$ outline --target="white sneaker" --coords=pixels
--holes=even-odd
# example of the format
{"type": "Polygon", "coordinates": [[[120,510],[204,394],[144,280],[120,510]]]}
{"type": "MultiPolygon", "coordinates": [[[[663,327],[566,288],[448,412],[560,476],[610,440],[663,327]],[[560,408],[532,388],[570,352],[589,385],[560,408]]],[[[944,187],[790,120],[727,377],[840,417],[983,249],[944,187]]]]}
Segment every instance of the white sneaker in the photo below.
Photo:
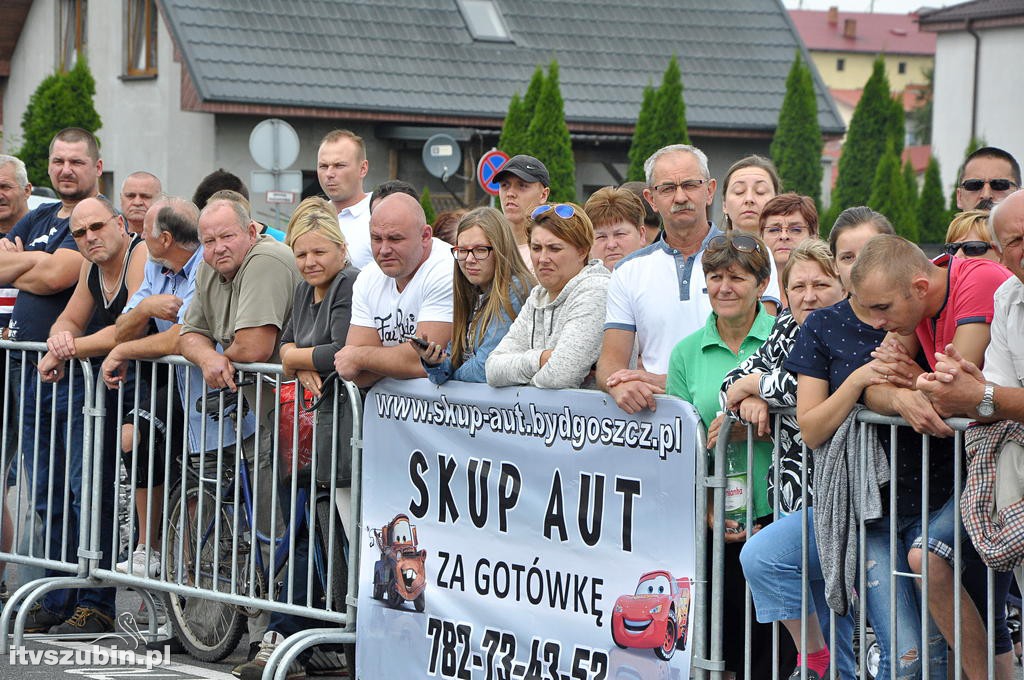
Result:
{"type": "Polygon", "coordinates": [[[153,578],[159,576],[161,559],[159,552],[154,549],[149,549],[149,560],[147,565],[147,547],[140,544],[127,560],[117,563],[114,569],[119,572],[139,576],[147,576],[153,578]]]}

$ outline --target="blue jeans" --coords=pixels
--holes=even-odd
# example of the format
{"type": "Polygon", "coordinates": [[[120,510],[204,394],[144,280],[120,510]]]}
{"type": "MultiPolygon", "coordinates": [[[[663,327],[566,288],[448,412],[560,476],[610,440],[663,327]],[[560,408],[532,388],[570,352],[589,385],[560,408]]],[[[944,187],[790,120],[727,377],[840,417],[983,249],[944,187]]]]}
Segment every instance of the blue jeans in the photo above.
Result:
{"type": "MultiPolygon", "coordinates": [[[[34,366],[27,364],[24,410],[22,455],[25,468],[32,485],[34,510],[44,523],[43,541],[49,543],[45,558],[73,563],[78,561],[82,499],[84,407],[84,390],[92,387],[84,384],[81,372],[76,370],[72,397],[67,376],[54,387],[47,383],[37,384],[34,366]],[[54,450],[50,450],[51,425],[54,429],[54,450]],[[39,408],[36,412],[36,392],[39,396],[39,408]],[[67,495],[67,515],[63,512],[67,495]]],[[[117,482],[114,467],[119,420],[116,416],[116,392],[105,391],[107,413],[101,469],[102,480],[92,479],[92,489],[101,489],[100,528],[100,546],[104,551],[99,565],[109,569],[111,564],[112,526],[109,520],[114,514],[114,489],[117,482]]],[[[77,606],[89,607],[109,616],[115,616],[115,588],[89,588],[77,590],[58,590],[49,592],[42,601],[43,606],[54,614],[69,618],[77,606]]],[[[47,570],[46,576],[69,575],[66,571],[47,570]]]]}
{"type": "MultiPolygon", "coordinates": [[[[802,523],[806,513],[802,511],[780,518],[753,535],[746,543],[740,555],[743,570],[751,591],[759,622],[764,623],[801,618],[801,565],[802,523]]],[[[824,583],[813,531],[813,507],[806,511],[808,526],[808,564],[809,594],[827,642],[829,638],[830,612],[824,597],[824,583]]],[[[857,676],[852,644],[854,621],[851,614],[836,618],[836,648],[830,650],[834,664],[843,679],[852,680],[857,676]]]]}
{"type": "MultiPolygon", "coordinates": [[[[874,631],[881,653],[878,678],[888,678],[892,666],[891,645],[895,635],[895,658],[900,660],[896,678],[916,678],[922,676],[921,629],[921,612],[922,601],[916,580],[904,577],[895,577],[895,591],[890,586],[890,516],[866,526],[866,593],[861,593],[861,604],[865,606],[867,619],[874,631]],[[892,629],[890,619],[890,600],[896,604],[896,629],[892,629]]],[[[941,508],[929,514],[929,551],[943,556],[950,555],[954,539],[955,499],[950,498],[941,508]]],[[[893,566],[899,572],[910,573],[907,554],[922,533],[921,514],[899,515],[895,517],[896,539],[896,553],[893,557],[893,566]]],[[[929,650],[928,678],[943,680],[947,677],[946,641],[930,618],[926,633],[929,650]]]]}

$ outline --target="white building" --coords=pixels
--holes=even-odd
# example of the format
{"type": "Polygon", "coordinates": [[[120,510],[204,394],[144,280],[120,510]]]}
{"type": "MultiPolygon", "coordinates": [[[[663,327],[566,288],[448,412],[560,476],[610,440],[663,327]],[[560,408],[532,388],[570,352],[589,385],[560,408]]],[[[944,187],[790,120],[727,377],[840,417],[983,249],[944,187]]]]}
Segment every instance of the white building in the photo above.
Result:
{"type": "Polygon", "coordinates": [[[959,167],[972,137],[984,140],[987,145],[1002,148],[1024,163],[1024,127],[1021,123],[1024,110],[1024,2],[1009,2],[1005,0],[973,0],[920,15],[921,30],[938,33],[935,60],[932,148],[941,165],[943,184],[949,194],[952,190],[959,167]]]}

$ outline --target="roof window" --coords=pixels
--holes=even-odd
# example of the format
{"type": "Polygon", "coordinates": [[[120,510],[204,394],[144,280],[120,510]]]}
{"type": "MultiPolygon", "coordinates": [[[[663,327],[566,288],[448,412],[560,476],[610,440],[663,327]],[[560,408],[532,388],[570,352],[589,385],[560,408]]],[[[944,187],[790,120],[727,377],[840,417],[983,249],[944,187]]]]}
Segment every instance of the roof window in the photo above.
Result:
{"type": "Polygon", "coordinates": [[[493,0],[456,0],[460,10],[472,37],[476,40],[504,42],[511,42],[511,38],[500,11],[493,0]]]}

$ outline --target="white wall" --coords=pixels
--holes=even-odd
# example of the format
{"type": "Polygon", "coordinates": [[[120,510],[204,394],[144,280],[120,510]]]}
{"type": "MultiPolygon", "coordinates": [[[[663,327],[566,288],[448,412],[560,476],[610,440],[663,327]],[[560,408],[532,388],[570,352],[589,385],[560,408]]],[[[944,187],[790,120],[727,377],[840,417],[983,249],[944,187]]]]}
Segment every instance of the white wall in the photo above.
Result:
{"type": "MultiPolygon", "coordinates": [[[[1020,161],[1024,161],[1024,128],[1021,124],[1022,102],[1020,93],[1024,90],[1024,28],[1004,28],[978,31],[981,41],[976,135],[990,145],[1005,149],[1020,161]]],[[[938,34],[935,64],[935,94],[933,114],[933,153],[940,161],[944,188],[947,196],[951,193],[970,138],[972,81],[974,76],[974,38],[965,32],[938,34]]]]}
{"type": "MultiPolygon", "coordinates": [[[[181,64],[173,62],[173,44],[165,25],[160,20],[158,31],[158,74],[155,79],[123,80],[124,42],[124,5],[118,0],[88,3],[88,38],[87,55],[96,83],[95,105],[104,125],[98,131],[105,171],[113,172],[115,185],[108,193],[116,194],[124,177],[137,170],[146,170],[160,177],[166,192],[189,196],[200,179],[214,167],[214,115],[180,111],[181,64]]],[[[20,120],[30,97],[38,83],[56,67],[56,4],[54,0],[37,0],[32,5],[12,60],[10,77],[4,99],[4,119],[7,123],[4,144],[6,150],[16,149],[21,143],[20,120]]]]}

